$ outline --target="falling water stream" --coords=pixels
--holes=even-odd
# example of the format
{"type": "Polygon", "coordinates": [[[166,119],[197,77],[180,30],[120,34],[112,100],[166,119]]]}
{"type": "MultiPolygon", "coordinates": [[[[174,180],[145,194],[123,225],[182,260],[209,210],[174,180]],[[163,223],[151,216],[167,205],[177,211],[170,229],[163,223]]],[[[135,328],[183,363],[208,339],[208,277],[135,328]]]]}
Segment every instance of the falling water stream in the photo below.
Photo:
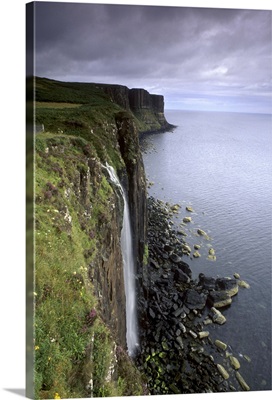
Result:
{"type": "Polygon", "coordinates": [[[138,331],[137,324],[136,301],[135,278],[135,263],[133,254],[132,233],[131,228],[129,208],[126,195],[113,167],[112,167],[106,163],[105,169],[107,169],[110,179],[119,189],[124,201],[123,225],[121,233],[121,245],[123,260],[126,303],[126,337],[129,356],[133,356],[138,345],[138,331]]]}

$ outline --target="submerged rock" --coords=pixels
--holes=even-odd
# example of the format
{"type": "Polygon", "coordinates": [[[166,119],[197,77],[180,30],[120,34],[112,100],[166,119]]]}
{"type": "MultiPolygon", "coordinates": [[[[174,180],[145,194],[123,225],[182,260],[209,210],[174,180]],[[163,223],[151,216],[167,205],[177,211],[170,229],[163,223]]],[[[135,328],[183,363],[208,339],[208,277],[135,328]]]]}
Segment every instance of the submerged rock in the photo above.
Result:
{"type": "Polygon", "coordinates": [[[212,248],[210,248],[209,251],[209,255],[214,256],[215,254],[215,250],[212,248]]]}
{"type": "Polygon", "coordinates": [[[213,307],[218,308],[226,307],[232,303],[232,300],[230,296],[227,292],[223,291],[213,291],[209,293],[208,299],[208,303],[212,305],[213,307]]]}
{"type": "Polygon", "coordinates": [[[186,210],[189,212],[194,212],[193,208],[190,206],[186,206],[186,210]]]}
{"type": "Polygon", "coordinates": [[[196,258],[202,257],[201,256],[201,254],[197,251],[196,251],[193,253],[193,257],[196,258]]]}
{"type": "Polygon", "coordinates": [[[250,390],[250,388],[247,384],[244,379],[238,371],[235,374],[236,378],[243,390],[248,391],[250,390]]]}
{"type": "Polygon", "coordinates": [[[191,249],[189,245],[188,244],[184,244],[182,247],[182,251],[184,254],[189,255],[191,253],[191,249]]]}
{"type": "Polygon", "coordinates": [[[242,280],[239,280],[238,283],[239,287],[245,288],[248,289],[250,288],[250,285],[246,282],[242,280]]]}
{"type": "Polygon", "coordinates": [[[212,319],[213,321],[214,322],[221,325],[225,323],[226,321],[226,319],[222,313],[214,307],[212,307],[211,310],[213,313],[212,319]]]}
{"type": "Polygon", "coordinates": [[[229,357],[231,366],[236,370],[238,370],[240,368],[240,364],[238,360],[238,359],[233,356],[231,356],[229,357]]]}
{"type": "Polygon", "coordinates": [[[217,347],[225,351],[227,348],[227,344],[226,344],[223,342],[219,340],[215,340],[215,342],[214,342],[216,346],[217,347]]]}
{"type": "Polygon", "coordinates": [[[205,338],[209,336],[209,332],[207,331],[200,331],[202,332],[198,332],[198,335],[200,339],[201,339],[205,338]]]}
{"type": "Polygon", "coordinates": [[[191,220],[191,217],[184,217],[183,220],[184,223],[188,223],[191,222],[192,218],[191,220]]]}
{"type": "Polygon", "coordinates": [[[201,229],[197,229],[197,234],[204,237],[206,240],[210,240],[210,238],[207,233],[203,230],[201,229]]]}

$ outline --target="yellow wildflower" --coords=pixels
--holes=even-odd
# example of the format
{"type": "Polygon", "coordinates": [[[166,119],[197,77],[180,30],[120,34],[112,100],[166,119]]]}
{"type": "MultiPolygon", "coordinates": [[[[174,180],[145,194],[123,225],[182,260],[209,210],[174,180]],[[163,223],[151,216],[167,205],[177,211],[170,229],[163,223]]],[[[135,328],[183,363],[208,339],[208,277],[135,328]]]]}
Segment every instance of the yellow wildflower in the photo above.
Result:
{"type": "Polygon", "coordinates": [[[55,399],[61,399],[60,395],[56,392],[54,398],[55,399]]]}
{"type": "Polygon", "coordinates": [[[37,344],[35,347],[35,351],[38,350],[39,350],[39,346],[37,344]]]}

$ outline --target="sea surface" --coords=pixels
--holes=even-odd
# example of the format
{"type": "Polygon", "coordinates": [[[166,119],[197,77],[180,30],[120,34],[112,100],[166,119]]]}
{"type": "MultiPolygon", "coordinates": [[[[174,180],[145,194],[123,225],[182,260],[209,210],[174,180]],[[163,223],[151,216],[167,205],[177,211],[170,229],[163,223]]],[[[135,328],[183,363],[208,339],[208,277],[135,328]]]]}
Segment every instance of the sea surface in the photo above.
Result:
{"type": "Polygon", "coordinates": [[[190,265],[195,279],[201,271],[208,276],[231,276],[236,272],[250,285],[249,289],[240,288],[238,294],[233,297],[232,305],[223,312],[227,320],[226,325],[209,327],[211,338],[221,340],[228,344],[228,351],[238,358],[241,364],[240,373],[253,391],[271,390],[271,329],[272,207],[272,115],[179,111],[165,111],[167,122],[178,126],[171,132],[158,133],[145,135],[141,142],[145,151],[143,155],[147,178],[155,184],[149,188],[149,194],[160,199],[181,205],[180,213],[175,219],[175,224],[187,233],[186,242],[193,248],[194,244],[201,245],[199,259],[184,255],[184,261],[190,265]],[[199,227],[210,236],[211,240],[207,240],[195,234],[199,227]],[[210,261],[207,256],[211,246],[215,251],[216,261],[210,261]],[[184,216],[191,216],[192,222],[180,227],[184,216]],[[190,205],[195,212],[190,213],[185,210],[190,205]]]}

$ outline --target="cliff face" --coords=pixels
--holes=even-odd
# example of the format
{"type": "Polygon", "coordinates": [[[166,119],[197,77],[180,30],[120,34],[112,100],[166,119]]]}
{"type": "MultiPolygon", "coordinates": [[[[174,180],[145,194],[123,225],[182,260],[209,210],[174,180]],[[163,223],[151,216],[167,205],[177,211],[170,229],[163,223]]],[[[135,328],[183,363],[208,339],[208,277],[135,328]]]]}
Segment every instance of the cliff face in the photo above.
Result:
{"type": "MultiPolygon", "coordinates": [[[[99,390],[110,382],[116,387],[119,378],[124,379],[126,389],[121,395],[142,394],[139,381],[131,383],[126,371],[131,368],[119,349],[126,349],[126,305],[122,253],[120,241],[123,218],[123,201],[117,187],[111,181],[105,165],[110,164],[116,171],[128,196],[133,235],[134,255],[137,267],[138,291],[141,291],[141,277],[144,271],[144,256],[146,252],[147,215],[146,206],[146,179],[139,144],[139,123],[131,111],[128,88],[115,86],[103,88],[87,86],[83,96],[76,91],[77,98],[74,105],[63,102],[65,98],[73,99],[70,84],[64,84],[59,88],[57,82],[43,93],[39,81],[38,94],[40,102],[36,110],[37,121],[43,121],[46,130],[36,135],[35,192],[36,250],[35,289],[36,341],[38,349],[47,337],[51,340],[60,342],[62,358],[70,360],[71,365],[62,365],[59,356],[54,357],[54,371],[60,371],[60,376],[64,377],[63,383],[63,397],[71,397],[71,392],[64,390],[66,384],[87,388],[91,378],[94,383],[93,394],[100,397],[103,393],[99,390]],[[91,99],[93,103],[81,105],[85,99],[91,99]],[[57,94],[60,107],[55,104],[57,94]]],[[[55,377],[50,379],[47,366],[48,357],[53,358],[51,354],[44,351],[36,354],[38,380],[36,384],[36,394],[51,397],[61,386],[59,377],[58,388],[54,387],[55,377]]],[[[162,108],[162,98],[151,96],[146,92],[147,103],[138,103],[137,107],[153,107],[158,114],[162,108]]],[[[88,389],[79,389],[84,391],[77,397],[89,397],[88,389]]],[[[131,376],[137,376],[135,369],[131,376]]],[[[108,395],[117,393],[110,391],[108,395]]]]}
{"type": "Polygon", "coordinates": [[[138,120],[139,124],[138,128],[140,132],[157,131],[170,129],[173,126],[167,122],[164,113],[164,96],[161,95],[151,94],[146,90],[141,88],[137,88],[129,89],[125,86],[117,85],[100,85],[104,92],[108,94],[113,102],[119,105],[124,109],[128,111],[131,111],[134,116],[138,120]]]}
{"type": "Polygon", "coordinates": [[[134,249],[137,268],[137,273],[141,274],[141,269],[143,264],[144,248],[146,242],[147,224],[147,216],[146,201],[147,197],[146,192],[146,181],[142,157],[139,145],[139,138],[138,131],[133,120],[128,113],[121,112],[116,115],[117,135],[121,154],[125,164],[125,170],[122,178],[124,185],[127,189],[132,227],[133,233],[134,249]]]}
{"type": "MultiPolygon", "coordinates": [[[[63,398],[80,397],[138,395],[143,394],[144,386],[138,371],[126,354],[126,305],[121,237],[124,207],[123,199],[117,186],[111,180],[106,164],[113,167],[127,195],[130,211],[134,255],[136,268],[137,300],[144,303],[147,293],[143,293],[147,276],[147,208],[146,181],[142,157],[139,144],[139,133],[149,131],[164,130],[171,127],[164,117],[164,96],[149,94],[145,89],[129,89],[125,86],[61,82],[35,77],[35,125],[44,125],[44,130],[35,135],[35,238],[35,311],[35,357],[37,368],[35,374],[35,395],[40,398],[53,398],[58,391],[63,398]]],[[[143,304],[138,304],[138,325],[145,319],[143,304]]]]}

